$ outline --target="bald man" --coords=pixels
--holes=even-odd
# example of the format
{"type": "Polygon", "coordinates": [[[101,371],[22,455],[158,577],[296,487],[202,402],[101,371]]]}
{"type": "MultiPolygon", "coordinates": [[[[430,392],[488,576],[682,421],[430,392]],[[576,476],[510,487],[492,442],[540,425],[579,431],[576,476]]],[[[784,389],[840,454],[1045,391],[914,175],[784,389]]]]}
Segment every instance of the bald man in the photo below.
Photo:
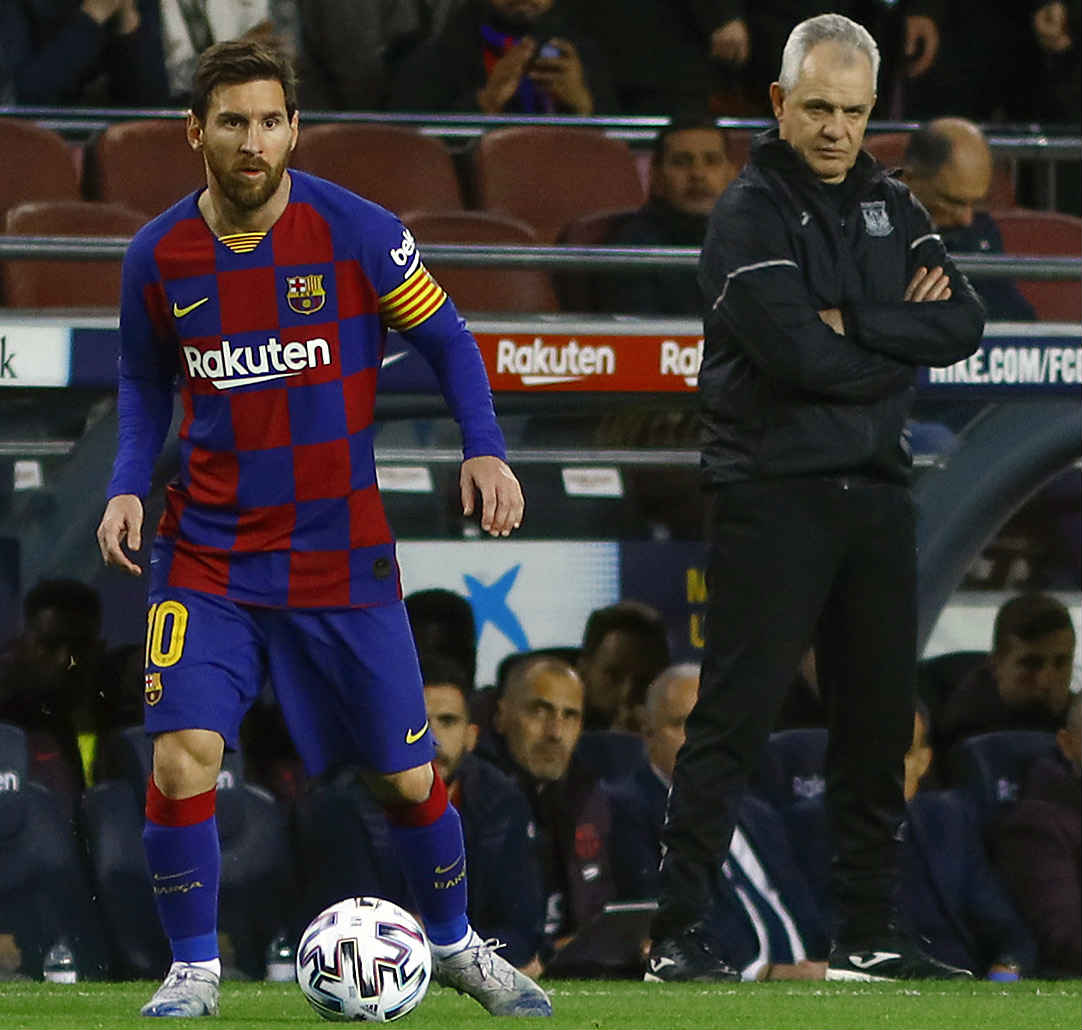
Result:
{"type": "Polygon", "coordinates": [[[530,801],[536,833],[532,841],[544,884],[545,914],[541,961],[545,964],[557,950],[566,945],[583,925],[600,912],[614,894],[610,860],[611,815],[607,799],[596,777],[576,758],[575,749],[582,731],[585,687],[576,669],[560,659],[536,656],[517,663],[509,674],[493,720],[493,730],[483,734],[475,751],[517,779],[530,801]]]}
{"type": "MultiPolygon", "coordinates": [[[[904,178],[913,193],[926,208],[948,251],[956,254],[975,253],[1003,253],[1003,242],[996,223],[982,206],[986,200],[993,172],[993,157],[982,132],[976,124],[961,118],[939,118],[911,134],[904,160],[904,178]]],[[[1010,279],[974,279],[970,282],[984,302],[989,320],[1014,321],[1033,321],[1036,317],[1034,310],[1010,279]]]]}
{"type": "MultiPolygon", "coordinates": [[[[726,941],[727,952],[734,965],[733,979],[823,979],[826,970],[827,932],[810,889],[793,858],[780,817],[761,800],[744,797],[729,856],[720,864],[712,910],[706,917],[717,939],[726,941]]],[[[619,898],[630,901],[657,897],[665,802],[677,754],[685,739],[685,724],[699,693],[699,666],[679,663],[664,670],[651,684],[645,698],[643,728],[648,762],[616,782],[606,782],[613,811],[612,860],[619,898]]],[[[652,968],[646,968],[646,979],[660,979],[652,968]]]]}

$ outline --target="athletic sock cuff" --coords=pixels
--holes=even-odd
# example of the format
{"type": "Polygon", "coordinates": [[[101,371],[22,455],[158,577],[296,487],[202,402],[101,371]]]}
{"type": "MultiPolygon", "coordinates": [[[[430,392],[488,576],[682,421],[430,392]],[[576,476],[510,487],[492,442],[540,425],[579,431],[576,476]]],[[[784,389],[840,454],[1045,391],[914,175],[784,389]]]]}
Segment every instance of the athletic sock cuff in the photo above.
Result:
{"type": "Polygon", "coordinates": [[[190,826],[210,819],[215,813],[216,787],[198,795],[181,799],[170,799],[160,791],[151,775],[148,780],[145,814],[148,820],[158,825],[175,827],[190,826]]]}
{"type": "Polygon", "coordinates": [[[421,803],[409,805],[387,806],[386,812],[389,822],[397,826],[420,828],[434,824],[444,813],[448,806],[447,789],[439,773],[433,764],[433,783],[428,799],[421,803]]]}

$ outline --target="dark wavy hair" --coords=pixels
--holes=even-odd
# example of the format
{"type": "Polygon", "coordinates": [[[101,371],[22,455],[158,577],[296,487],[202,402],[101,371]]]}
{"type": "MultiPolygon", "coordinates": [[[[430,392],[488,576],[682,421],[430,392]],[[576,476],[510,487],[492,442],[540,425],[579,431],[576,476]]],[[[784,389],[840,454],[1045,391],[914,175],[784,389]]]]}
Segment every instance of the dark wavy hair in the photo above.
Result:
{"type": "Polygon", "coordinates": [[[239,84],[259,80],[276,80],[281,84],[285,99],[287,117],[291,120],[297,109],[297,77],[291,59],[276,47],[250,40],[232,40],[213,45],[202,53],[193,80],[191,103],[191,111],[200,122],[205,121],[213,91],[219,86],[239,84]]]}

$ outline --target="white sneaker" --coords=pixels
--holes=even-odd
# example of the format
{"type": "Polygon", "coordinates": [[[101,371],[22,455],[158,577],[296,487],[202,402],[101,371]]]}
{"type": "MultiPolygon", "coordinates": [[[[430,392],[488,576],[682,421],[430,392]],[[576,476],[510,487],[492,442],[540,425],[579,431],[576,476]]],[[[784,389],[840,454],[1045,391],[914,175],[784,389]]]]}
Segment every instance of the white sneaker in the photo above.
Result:
{"type": "Polygon", "coordinates": [[[217,1016],[219,1009],[219,976],[201,967],[187,963],[174,962],[164,981],[147,1004],[142,1007],[140,1015],[151,1017],[188,1017],[217,1016]]]}
{"type": "Polygon", "coordinates": [[[484,940],[472,929],[464,947],[447,956],[441,957],[433,947],[434,977],[441,985],[451,987],[474,998],[492,1015],[504,1016],[548,1017],[552,1015],[552,1006],[546,993],[530,978],[518,970],[496,952],[503,944],[496,940],[484,940]]]}

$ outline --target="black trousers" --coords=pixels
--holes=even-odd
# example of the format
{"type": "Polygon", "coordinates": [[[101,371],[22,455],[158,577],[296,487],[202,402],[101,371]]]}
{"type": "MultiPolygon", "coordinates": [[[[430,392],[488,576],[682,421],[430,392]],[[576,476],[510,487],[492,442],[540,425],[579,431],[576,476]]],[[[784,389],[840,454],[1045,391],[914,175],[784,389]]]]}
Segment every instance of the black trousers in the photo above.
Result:
{"type": "Polygon", "coordinates": [[[758,768],[777,711],[804,651],[815,641],[819,681],[830,723],[825,786],[837,851],[831,877],[841,924],[834,931],[843,942],[880,935],[892,919],[898,865],[896,836],[904,814],[904,757],[912,738],[916,654],[915,535],[913,505],[907,486],[841,477],[741,482],[720,488],[713,498],[707,566],[708,601],[699,699],[686,723],[686,742],[678,754],[666,816],[659,908],[653,927],[654,939],[668,936],[702,918],[709,905],[720,860],[728,851],[739,802],[750,774],[758,768]]]}

